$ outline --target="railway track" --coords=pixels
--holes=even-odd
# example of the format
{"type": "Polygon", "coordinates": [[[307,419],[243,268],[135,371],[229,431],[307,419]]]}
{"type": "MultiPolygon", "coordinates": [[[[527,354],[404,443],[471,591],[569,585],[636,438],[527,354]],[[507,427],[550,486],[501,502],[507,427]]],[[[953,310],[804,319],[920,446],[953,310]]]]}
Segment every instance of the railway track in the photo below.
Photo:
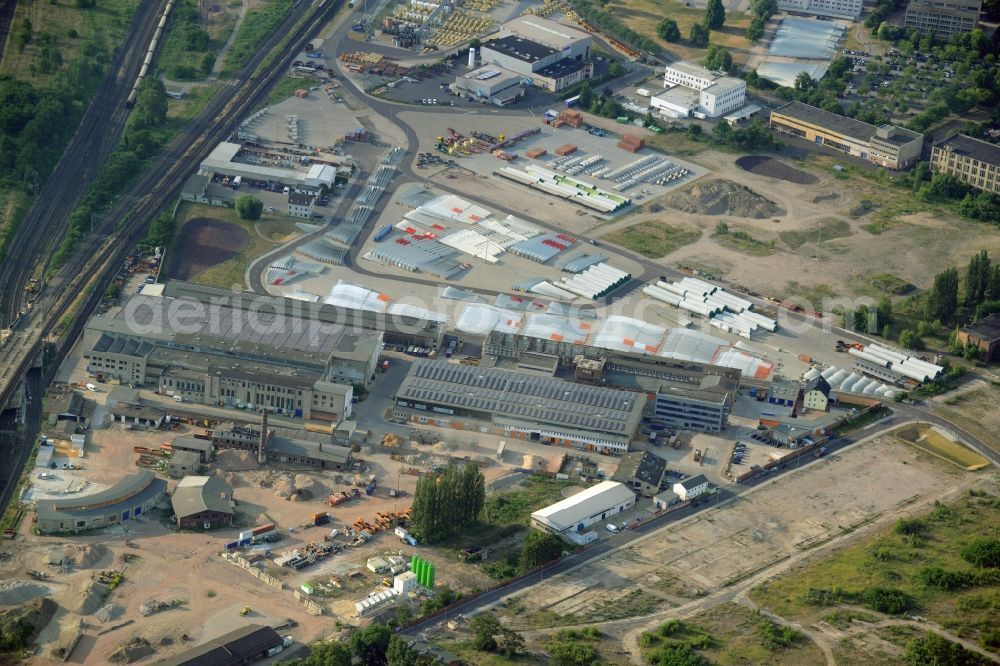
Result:
{"type": "Polygon", "coordinates": [[[14,13],[17,5],[17,0],[0,0],[0,58],[1,58],[11,31],[14,13]]]}
{"type": "MultiPolygon", "coordinates": [[[[84,327],[88,315],[99,302],[125,257],[142,237],[149,222],[162,208],[179,194],[185,179],[220,141],[228,137],[234,124],[267,98],[269,87],[290,64],[299,47],[330,18],[341,0],[321,0],[316,3],[300,2],[244,68],[238,77],[217,94],[150,167],[130,191],[118,202],[55,275],[31,310],[25,315],[0,351],[0,405],[5,404],[40,348],[41,342],[50,334],[79,296],[83,294],[78,310],[63,334],[65,340],[75,340],[84,327]],[[253,74],[268,55],[283,40],[288,40],[289,47],[258,74],[253,74]],[[93,279],[94,283],[84,294],[84,289],[93,279]]],[[[0,492],[0,500],[9,501],[10,479],[15,482],[20,473],[20,468],[10,474],[0,474],[0,481],[6,484],[0,492]]]]}
{"type": "MultiPolygon", "coordinates": [[[[17,318],[24,304],[24,288],[31,277],[42,277],[47,259],[66,233],[69,217],[91,185],[100,167],[118,142],[129,116],[124,103],[140,70],[144,56],[156,27],[157,19],[150,20],[149,16],[159,16],[166,0],[141,0],[130,25],[125,41],[115,55],[107,73],[85,112],[78,128],[49,178],[42,186],[11,243],[6,261],[0,262],[0,283],[5,287],[0,293],[0,328],[9,327],[17,318]]],[[[14,5],[16,0],[1,0],[14,5]]]]}

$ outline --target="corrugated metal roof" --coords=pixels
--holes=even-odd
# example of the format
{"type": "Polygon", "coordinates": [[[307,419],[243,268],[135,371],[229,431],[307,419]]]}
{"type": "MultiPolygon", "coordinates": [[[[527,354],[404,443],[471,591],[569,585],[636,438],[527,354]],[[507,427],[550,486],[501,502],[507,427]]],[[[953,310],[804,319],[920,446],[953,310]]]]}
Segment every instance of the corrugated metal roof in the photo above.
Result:
{"type": "Polygon", "coordinates": [[[635,493],[623,484],[613,481],[604,481],[559,502],[532,513],[532,518],[547,525],[558,532],[572,528],[581,521],[606,511],[635,500],[635,493]]]}

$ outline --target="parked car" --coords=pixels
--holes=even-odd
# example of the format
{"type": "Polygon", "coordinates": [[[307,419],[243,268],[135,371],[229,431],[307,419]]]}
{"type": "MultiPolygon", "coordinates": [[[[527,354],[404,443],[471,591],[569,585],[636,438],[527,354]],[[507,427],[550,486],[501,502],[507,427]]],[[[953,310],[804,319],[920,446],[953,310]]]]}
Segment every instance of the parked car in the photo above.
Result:
{"type": "Polygon", "coordinates": [[[605,525],[606,530],[613,533],[617,533],[621,530],[616,525],[612,523],[609,523],[605,525]]]}

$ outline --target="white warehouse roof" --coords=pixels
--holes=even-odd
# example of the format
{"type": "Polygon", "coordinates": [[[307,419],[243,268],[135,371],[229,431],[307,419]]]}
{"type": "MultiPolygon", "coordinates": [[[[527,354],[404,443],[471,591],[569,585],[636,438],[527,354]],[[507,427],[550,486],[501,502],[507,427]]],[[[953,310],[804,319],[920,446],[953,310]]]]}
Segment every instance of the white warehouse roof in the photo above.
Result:
{"type": "Polygon", "coordinates": [[[561,532],[572,528],[581,521],[604,511],[635,500],[634,492],[622,483],[611,481],[604,481],[561,501],[532,513],[531,518],[555,531],[561,532]]]}

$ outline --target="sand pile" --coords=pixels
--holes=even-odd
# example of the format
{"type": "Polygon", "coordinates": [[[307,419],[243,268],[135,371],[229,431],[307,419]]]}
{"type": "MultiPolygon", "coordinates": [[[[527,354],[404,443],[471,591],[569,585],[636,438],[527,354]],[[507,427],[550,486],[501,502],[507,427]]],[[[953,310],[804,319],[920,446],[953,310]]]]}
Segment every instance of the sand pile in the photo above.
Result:
{"type": "Polygon", "coordinates": [[[743,185],[723,179],[699,181],[680,191],[673,193],[662,199],[662,203],[672,208],[686,212],[703,215],[725,215],[756,219],[779,217],[786,214],[785,210],[773,202],[743,185]]]}
{"type": "Polygon", "coordinates": [[[124,609],[119,605],[115,603],[112,603],[100,609],[94,614],[96,618],[102,622],[110,622],[115,620],[122,616],[124,609]]]}
{"type": "Polygon", "coordinates": [[[71,557],[78,568],[84,569],[98,567],[102,561],[111,556],[111,552],[106,546],[99,544],[91,544],[76,547],[71,557]]]}
{"type": "Polygon", "coordinates": [[[73,612],[82,615],[89,615],[95,613],[102,605],[107,595],[108,590],[106,585],[93,581],[86,581],[78,586],[74,592],[73,597],[67,602],[67,608],[73,612]]]}
{"type": "Polygon", "coordinates": [[[242,487],[246,485],[241,475],[232,472],[228,472],[221,469],[216,469],[214,475],[228,484],[232,488],[242,487]]]}
{"type": "Polygon", "coordinates": [[[132,663],[156,653],[148,640],[141,637],[135,637],[123,644],[109,656],[109,660],[114,663],[123,664],[132,663]]]}
{"type": "Polygon", "coordinates": [[[216,455],[215,463],[221,469],[227,471],[240,471],[255,470],[260,467],[257,461],[256,454],[247,451],[233,450],[223,450],[216,455]]]}
{"type": "Polygon", "coordinates": [[[49,590],[46,586],[33,582],[21,580],[4,580],[0,582],[0,605],[20,605],[36,597],[48,594],[49,590]]]}
{"type": "Polygon", "coordinates": [[[295,486],[298,490],[298,497],[302,500],[308,500],[326,497],[329,493],[326,487],[313,477],[305,474],[297,474],[294,479],[295,486]]]}

